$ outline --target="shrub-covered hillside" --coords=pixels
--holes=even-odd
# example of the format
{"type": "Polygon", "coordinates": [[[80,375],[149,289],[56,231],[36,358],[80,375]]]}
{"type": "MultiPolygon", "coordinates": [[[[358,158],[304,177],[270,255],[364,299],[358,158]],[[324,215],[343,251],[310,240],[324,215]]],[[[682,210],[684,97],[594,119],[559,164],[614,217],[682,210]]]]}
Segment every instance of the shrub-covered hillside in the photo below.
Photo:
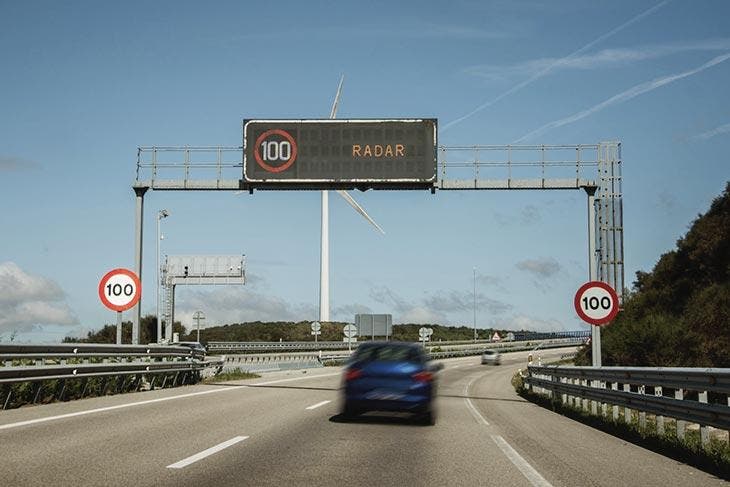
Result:
{"type": "MultiPolygon", "coordinates": [[[[662,255],[651,272],[637,272],[633,290],[625,301],[623,310],[612,324],[602,329],[602,365],[717,367],[730,367],[730,182],[724,192],[712,202],[710,209],[694,221],[686,235],[678,240],[676,249],[662,255]]],[[[584,350],[579,358],[582,364],[590,363],[590,350],[584,350]]]]}

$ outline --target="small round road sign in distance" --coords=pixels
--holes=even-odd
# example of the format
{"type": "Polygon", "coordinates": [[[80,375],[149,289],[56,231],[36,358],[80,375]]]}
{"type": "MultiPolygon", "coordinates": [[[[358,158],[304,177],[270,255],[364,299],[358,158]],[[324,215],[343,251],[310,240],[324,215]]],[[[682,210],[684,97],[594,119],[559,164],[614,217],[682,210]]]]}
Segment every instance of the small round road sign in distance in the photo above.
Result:
{"type": "Polygon", "coordinates": [[[598,326],[605,325],[611,322],[616,316],[619,310],[619,301],[618,296],[614,289],[609,285],[600,281],[591,281],[580,287],[576,293],[574,300],[574,306],[577,313],[582,320],[590,324],[598,326]]]}
{"type": "Polygon", "coordinates": [[[356,336],[357,334],[357,328],[355,325],[349,324],[344,327],[343,332],[346,338],[352,338],[356,336]]]}
{"type": "Polygon", "coordinates": [[[130,309],[139,302],[141,295],[141,285],[138,276],[133,272],[127,269],[119,268],[108,272],[100,281],[98,289],[99,296],[103,304],[109,309],[120,312],[130,309]]]}

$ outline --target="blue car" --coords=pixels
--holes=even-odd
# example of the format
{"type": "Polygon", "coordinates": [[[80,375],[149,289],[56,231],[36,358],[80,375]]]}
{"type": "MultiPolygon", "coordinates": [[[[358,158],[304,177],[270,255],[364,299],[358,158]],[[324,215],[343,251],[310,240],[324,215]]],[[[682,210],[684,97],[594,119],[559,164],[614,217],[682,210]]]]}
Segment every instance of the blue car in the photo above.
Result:
{"type": "Polygon", "coordinates": [[[415,413],[425,424],[434,425],[436,417],[434,406],[434,399],[436,395],[436,371],[443,369],[443,364],[431,364],[422,347],[417,344],[398,342],[368,342],[360,345],[344,370],[344,394],[342,415],[348,419],[368,411],[394,411],[415,413]]]}

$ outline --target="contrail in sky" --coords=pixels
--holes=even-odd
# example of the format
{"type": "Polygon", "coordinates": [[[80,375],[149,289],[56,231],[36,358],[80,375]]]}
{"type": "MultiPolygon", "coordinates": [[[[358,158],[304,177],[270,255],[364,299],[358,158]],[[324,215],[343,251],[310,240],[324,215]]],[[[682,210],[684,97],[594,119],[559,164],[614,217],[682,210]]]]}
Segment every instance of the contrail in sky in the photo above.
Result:
{"type": "Polygon", "coordinates": [[[711,67],[730,59],[730,52],[717,57],[694,69],[671,75],[666,76],[642,83],[611,97],[600,103],[590,108],[577,113],[565,118],[551,122],[525,135],[514,141],[514,143],[519,143],[530,137],[543,133],[548,130],[569,124],[579,120],[610,106],[624,102],[642,94],[649,92],[660,87],[693,75],[703,71],[711,67]]]}
{"type": "Polygon", "coordinates": [[[727,133],[730,133],[730,123],[728,123],[715,128],[707,132],[692,137],[693,139],[706,140],[711,138],[715,136],[727,133]]]}
{"type": "Polygon", "coordinates": [[[523,82],[519,83],[490,101],[484,103],[465,115],[450,122],[441,127],[439,131],[444,132],[453,126],[469,118],[506,97],[516,92],[549,73],[555,67],[591,48],[598,43],[614,35],[620,31],[649,15],[666,5],[671,0],[663,0],[663,1],[645,11],[589,43],[565,57],[558,59],[548,66],[523,82]]]}

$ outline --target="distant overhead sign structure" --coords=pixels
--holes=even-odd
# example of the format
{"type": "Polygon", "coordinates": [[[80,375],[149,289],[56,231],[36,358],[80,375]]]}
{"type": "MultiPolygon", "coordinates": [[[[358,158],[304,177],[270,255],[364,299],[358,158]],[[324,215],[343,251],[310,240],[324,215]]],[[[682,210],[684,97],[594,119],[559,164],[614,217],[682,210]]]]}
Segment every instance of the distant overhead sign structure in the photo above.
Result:
{"type": "Polygon", "coordinates": [[[574,306],[577,313],[582,320],[592,325],[601,326],[609,323],[617,316],[619,309],[619,299],[617,294],[611,286],[601,281],[590,281],[579,288],[574,297],[574,306]]]}
{"type": "Polygon", "coordinates": [[[141,295],[141,285],[138,276],[133,272],[127,269],[121,268],[117,268],[106,273],[100,281],[98,288],[98,294],[103,304],[108,308],[114,311],[121,312],[129,309],[133,307],[139,302],[141,295]]]}
{"type": "Polygon", "coordinates": [[[376,337],[388,337],[392,336],[392,314],[355,314],[355,324],[357,327],[358,335],[362,337],[371,336],[373,340],[376,337]]]}
{"type": "Polygon", "coordinates": [[[243,125],[244,139],[244,178],[252,187],[266,189],[422,189],[433,188],[437,177],[437,119],[387,119],[381,120],[311,119],[307,120],[245,120],[243,125]]]}

